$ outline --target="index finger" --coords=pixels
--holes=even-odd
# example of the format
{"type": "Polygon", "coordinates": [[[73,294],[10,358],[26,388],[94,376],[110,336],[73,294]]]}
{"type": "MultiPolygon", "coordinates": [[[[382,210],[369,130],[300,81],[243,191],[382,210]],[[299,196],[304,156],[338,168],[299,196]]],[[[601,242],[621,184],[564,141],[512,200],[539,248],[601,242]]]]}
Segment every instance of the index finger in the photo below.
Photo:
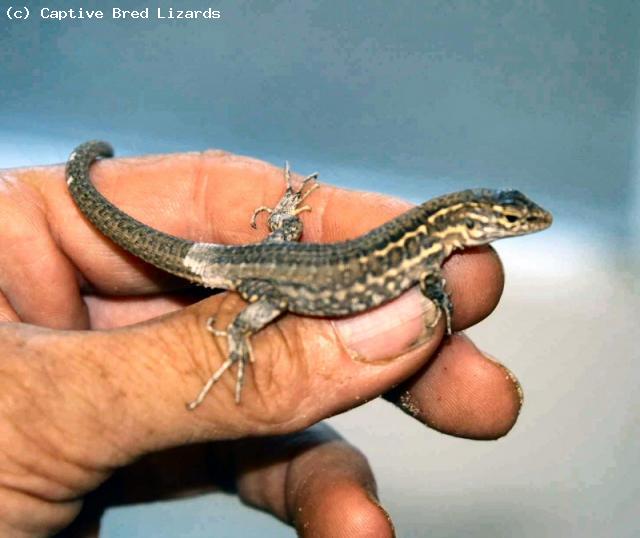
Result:
{"type": "MultiPolygon", "coordinates": [[[[258,242],[267,235],[265,223],[255,231],[249,224],[252,213],[259,206],[274,207],[285,188],[282,169],[258,160],[217,151],[102,160],[92,165],[91,176],[99,191],[119,208],[147,225],[177,236],[198,241],[234,244],[258,242]]],[[[63,167],[51,167],[18,171],[19,176],[43,194],[48,211],[48,223],[63,252],[89,283],[99,291],[111,294],[134,294],[160,291],[175,282],[115,245],[92,226],[77,209],[66,188],[63,167]]],[[[305,224],[303,240],[313,242],[330,242],[355,237],[407,209],[409,204],[386,197],[348,191],[324,185],[308,199],[313,211],[302,215],[305,224]]]]}
{"type": "MultiPolygon", "coordinates": [[[[250,217],[257,206],[274,206],[282,195],[285,185],[282,170],[265,162],[217,151],[103,160],[94,164],[90,172],[98,189],[117,206],[142,222],[167,233],[198,241],[238,244],[260,241],[268,233],[264,224],[254,231],[249,225],[250,217]]],[[[11,176],[42,196],[40,221],[46,222],[38,234],[40,247],[31,246],[22,253],[25,257],[48,261],[47,272],[37,263],[21,260],[20,267],[22,284],[21,293],[14,288],[11,304],[24,305],[21,312],[39,312],[47,326],[52,318],[60,319],[60,327],[86,327],[86,309],[79,291],[85,284],[105,295],[133,295],[153,293],[181,286],[181,281],[143,262],[117,246],[95,229],[78,210],[68,192],[62,166],[10,171],[11,176]],[[47,293],[32,293],[33,286],[45,276],[47,293]]],[[[340,189],[324,184],[307,199],[313,211],[303,213],[304,226],[303,241],[330,242],[356,237],[406,210],[410,204],[386,196],[340,189]]],[[[461,328],[480,320],[494,308],[502,288],[502,275],[499,260],[489,248],[461,253],[468,263],[445,264],[445,272],[456,308],[454,327],[461,328]],[[476,287],[467,282],[482,283],[476,287]]],[[[39,324],[42,319],[22,315],[21,319],[39,324]]]]}

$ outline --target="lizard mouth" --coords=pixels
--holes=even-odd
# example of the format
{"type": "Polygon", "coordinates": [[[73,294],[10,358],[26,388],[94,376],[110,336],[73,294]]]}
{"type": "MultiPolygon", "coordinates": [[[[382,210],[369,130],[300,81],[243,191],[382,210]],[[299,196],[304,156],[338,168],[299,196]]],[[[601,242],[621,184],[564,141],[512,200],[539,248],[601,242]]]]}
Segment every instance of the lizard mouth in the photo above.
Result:
{"type": "Polygon", "coordinates": [[[537,210],[529,214],[526,218],[527,223],[533,228],[538,230],[542,230],[548,228],[553,223],[553,218],[551,214],[547,211],[539,207],[537,210]]]}

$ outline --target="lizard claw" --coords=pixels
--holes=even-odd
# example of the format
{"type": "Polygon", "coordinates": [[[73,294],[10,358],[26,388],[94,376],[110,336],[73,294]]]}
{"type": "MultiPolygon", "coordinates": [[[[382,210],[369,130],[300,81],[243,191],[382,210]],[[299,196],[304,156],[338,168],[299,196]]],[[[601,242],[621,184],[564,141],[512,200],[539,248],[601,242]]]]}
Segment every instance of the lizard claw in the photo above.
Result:
{"type": "Polygon", "coordinates": [[[209,317],[206,323],[206,327],[209,332],[218,337],[227,337],[229,333],[225,330],[216,329],[214,326],[216,319],[216,318],[212,316],[213,317],[209,317]]]}
{"type": "Polygon", "coordinates": [[[304,205],[304,206],[296,208],[293,212],[294,215],[297,215],[303,212],[308,211],[312,211],[312,208],[308,205],[304,205]]]}
{"type": "MultiPolygon", "coordinates": [[[[244,382],[244,376],[245,366],[247,362],[254,363],[253,351],[249,339],[246,337],[234,338],[230,338],[230,352],[228,357],[207,381],[193,401],[189,402],[186,406],[189,411],[196,409],[204,400],[207,395],[214,385],[233,364],[237,363],[237,370],[235,390],[235,401],[238,405],[241,400],[241,393],[244,382]]],[[[220,336],[229,337],[229,332],[213,328],[213,323],[215,323],[215,317],[210,317],[207,321],[207,330],[216,336],[220,336]]]]}
{"type": "Polygon", "coordinates": [[[298,203],[302,202],[305,199],[313,192],[321,186],[316,182],[319,175],[317,172],[308,176],[303,180],[301,188],[295,193],[300,196],[298,203]],[[310,180],[315,182],[306,192],[302,192],[306,185],[310,180]]]}
{"type": "Polygon", "coordinates": [[[256,209],[253,214],[250,220],[250,226],[255,229],[257,228],[256,221],[258,215],[262,212],[266,212],[270,214],[270,216],[273,212],[273,209],[266,206],[261,206],[256,209]]]}

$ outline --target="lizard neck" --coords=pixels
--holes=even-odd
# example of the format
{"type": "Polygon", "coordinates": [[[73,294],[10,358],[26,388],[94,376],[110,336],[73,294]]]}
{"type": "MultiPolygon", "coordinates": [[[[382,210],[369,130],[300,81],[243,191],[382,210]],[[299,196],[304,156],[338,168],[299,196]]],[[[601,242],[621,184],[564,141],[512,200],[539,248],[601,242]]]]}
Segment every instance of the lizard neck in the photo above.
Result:
{"type": "MultiPolygon", "coordinates": [[[[430,236],[441,244],[443,257],[445,258],[455,251],[468,247],[487,243],[490,239],[481,235],[471,235],[469,225],[473,227],[476,223],[469,218],[470,212],[468,196],[468,190],[452,195],[448,195],[428,202],[419,207],[422,212],[430,236]]],[[[478,205],[475,201],[470,203],[478,205]]]]}

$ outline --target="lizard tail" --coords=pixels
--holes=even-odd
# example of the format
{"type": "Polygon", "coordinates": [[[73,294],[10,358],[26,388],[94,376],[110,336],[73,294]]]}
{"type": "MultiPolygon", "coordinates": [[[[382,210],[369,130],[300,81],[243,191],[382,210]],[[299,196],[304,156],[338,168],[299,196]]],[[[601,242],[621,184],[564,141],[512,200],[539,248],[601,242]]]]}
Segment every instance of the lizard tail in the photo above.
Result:
{"type": "MultiPolygon", "coordinates": [[[[104,234],[124,249],[159,268],[182,277],[194,280],[194,273],[183,263],[194,243],[154,229],[124,213],[99,193],[90,180],[89,170],[92,163],[99,158],[113,157],[113,149],[108,143],[100,141],[91,141],[78,146],[70,155],[66,168],[66,177],[69,190],[80,211],[104,234]]],[[[225,248],[218,245],[210,244],[212,250],[225,248]]]]}

